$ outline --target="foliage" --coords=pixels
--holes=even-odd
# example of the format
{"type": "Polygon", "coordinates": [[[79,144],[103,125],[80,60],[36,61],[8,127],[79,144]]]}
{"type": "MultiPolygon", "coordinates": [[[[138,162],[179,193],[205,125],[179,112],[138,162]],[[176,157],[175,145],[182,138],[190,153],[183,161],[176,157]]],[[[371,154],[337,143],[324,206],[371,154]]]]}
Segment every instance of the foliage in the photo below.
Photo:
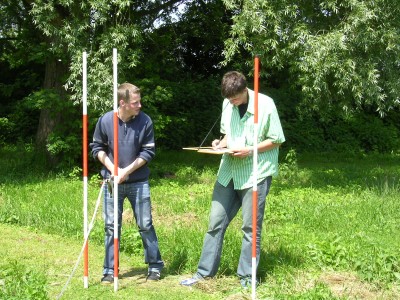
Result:
{"type": "MultiPolygon", "coordinates": [[[[154,0],[138,1],[86,1],[52,0],[13,1],[5,0],[0,5],[1,54],[0,99],[0,143],[31,141],[39,130],[39,118],[43,110],[48,110],[56,123],[42,145],[59,168],[69,168],[81,161],[81,126],[80,107],[82,91],[82,50],[88,52],[88,90],[90,138],[98,116],[112,107],[112,48],[118,48],[118,82],[130,81],[142,87],[143,110],[153,118],[158,148],[178,149],[184,146],[200,145],[220,113],[222,101],[218,87],[221,76],[226,70],[237,69],[247,74],[251,86],[253,65],[252,56],[257,53],[261,58],[261,92],[271,94],[277,105],[287,140],[282,150],[294,149],[298,153],[310,151],[345,151],[350,153],[375,152],[386,153],[399,151],[399,123],[398,94],[399,48],[398,16],[399,6],[397,1],[323,1],[216,1],[154,0]],[[63,84],[62,90],[41,88],[52,79],[60,79],[63,84]],[[52,77],[48,73],[55,72],[49,60],[66,66],[65,72],[52,77]],[[376,110],[386,118],[377,118],[376,110]],[[223,43],[230,31],[230,38],[223,43]]],[[[220,134],[218,121],[204,144],[220,134]]]]}
{"type": "Polygon", "coordinates": [[[395,116],[398,116],[398,112],[389,112],[386,118],[381,118],[373,111],[367,110],[344,114],[337,113],[337,110],[333,108],[325,108],[324,111],[309,111],[303,105],[299,105],[300,99],[299,93],[286,89],[279,89],[267,88],[264,83],[260,88],[274,99],[279,112],[286,139],[282,149],[294,149],[298,152],[335,151],[354,153],[370,152],[389,153],[392,151],[397,152],[400,148],[400,125],[395,116]]]}
{"type": "Polygon", "coordinates": [[[0,278],[1,282],[0,287],[0,298],[3,299],[16,300],[20,299],[39,300],[44,300],[49,299],[46,289],[47,280],[45,274],[29,269],[16,261],[11,261],[6,265],[2,265],[0,268],[0,278]]]}
{"type": "MultiPolygon", "coordinates": [[[[135,23],[135,19],[129,17],[130,4],[125,1],[117,1],[109,2],[101,0],[95,1],[82,1],[78,2],[68,1],[47,1],[37,0],[32,3],[31,13],[35,26],[51,41],[49,52],[60,60],[71,61],[69,77],[65,85],[66,89],[72,91],[72,100],[79,103],[82,92],[81,86],[82,62],[82,49],[88,49],[88,63],[91,67],[88,73],[88,79],[92,83],[88,88],[90,102],[95,106],[104,105],[104,95],[110,95],[112,84],[112,48],[127,49],[129,44],[139,41],[138,27],[135,23]]],[[[123,60],[130,64],[135,64],[135,57],[134,52],[125,51],[119,54],[119,61],[123,60]]]]}
{"type": "MultiPolygon", "coordinates": [[[[157,146],[162,148],[175,149],[190,145],[198,146],[206,136],[213,124],[218,118],[221,111],[222,101],[217,80],[211,77],[210,79],[200,81],[186,80],[179,82],[175,82],[160,80],[144,80],[136,82],[142,88],[143,111],[149,114],[152,118],[154,123],[157,146]]],[[[208,144],[212,138],[219,135],[219,123],[214,128],[213,134],[207,139],[208,144]]]]}
{"type": "Polygon", "coordinates": [[[283,69],[292,87],[301,89],[305,102],[305,108],[310,111],[333,107],[346,112],[369,107],[377,110],[381,116],[393,109],[398,109],[400,105],[399,95],[400,85],[398,78],[399,67],[400,35],[398,28],[400,6],[397,0],[361,1],[304,1],[224,0],[225,6],[234,13],[231,37],[225,43],[225,63],[234,59],[236,54],[242,49],[253,54],[259,54],[263,63],[267,68],[267,73],[277,73],[283,69]]]}
{"type": "Polygon", "coordinates": [[[222,60],[223,42],[228,32],[231,21],[229,15],[226,11],[222,1],[183,1],[179,8],[180,13],[176,12],[170,20],[166,20],[151,30],[144,32],[142,44],[140,58],[137,66],[129,69],[130,78],[147,78],[155,76],[170,81],[178,81],[191,78],[195,79],[199,78],[203,79],[216,74],[221,74],[224,70],[220,64],[222,60]]]}
{"type": "Polygon", "coordinates": [[[361,273],[363,278],[368,281],[374,281],[374,278],[377,276],[383,280],[389,282],[395,282],[400,280],[400,263],[398,258],[398,254],[393,254],[381,249],[378,247],[374,247],[371,255],[364,255],[363,257],[359,257],[355,258],[355,269],[361,273]]]}
{"type": "Polygon", "coordinates": [[[15,125],[11,122],[10,122],[8,118],[0,118],[0,130],[3,134],[0,137],[0,144],[3,144],[7,138],[11,136],[12,134],[12,129],[14,126],[15,125]]]}
{"type": "MultiPolygon", "coordinates": [[[[53,160],[57,161],[54,167],[65,168],[71,168],[81,159],[81,153],[76,149],[80,149],[82,144],[82,118],[77,116],[82,114],[77,111],[79,107],[75,106],[69,101],[60,101],[60,96],[56,90],[42,89],[31,94],[24,99],[25,106],[25,111],[31,109],[37,113],[41,110],[47,109],[52,116],[57,116],[60,121],[55,126],[53,131],[49,134],[46,146],[47,152],[53,160]]],[[[24,111],[19,112],[24,114],[24,111]]],[[[18,109],[24,109],[23,107],[18,109]]]]}

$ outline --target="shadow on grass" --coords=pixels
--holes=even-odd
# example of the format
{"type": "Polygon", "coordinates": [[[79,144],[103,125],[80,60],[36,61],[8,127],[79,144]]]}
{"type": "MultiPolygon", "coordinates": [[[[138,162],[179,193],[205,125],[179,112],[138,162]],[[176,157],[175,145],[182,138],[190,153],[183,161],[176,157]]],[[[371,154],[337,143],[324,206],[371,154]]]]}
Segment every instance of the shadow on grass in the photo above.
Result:
{"type": "Polygon", "coordinates": [[[147,274],[147,268],[133,268],[129,270],[124,272],[121,272],[119,276],[121,279],[132,278],[146,278],[147,274]]]}
{"type": "Polygon", "coordinates": [[[300,269],[303,263],[302,262],[303,258],[299,256],[295,255],[290,251],[284,248],[280,247],[281,248],[275,249],[272,251],[261,250],[260,262],[258,268],[258,272],[257,277],[258,275],[259,280],[264,281],[268,274],[275,273],[276,268],[283,269],[287,269],[287,267],[296,268],[300,269]]]}
{"type": "MultiPolygon", "coordinates": [[[[296,255],[284,248],[280,248],[272,251],[261,250],[260,262],[258,268],[258,272],[257,276],[262,282],[267,276],[267,274],[273,274],[276,268],[283,269],[287,267],[298,268],[300,269],[302,266],[302,262],[303,258],[296,255]]],[[[175,255],[165,271],[166,274],[179,274],[184,267],[188,260],[188,255],[187,251],[181,251],[175,255]]],[[[223,273],[224,276],[237,276],[237,271],[238,259],[234,259],[236,260],[231,260],[228,264],[226,261],[221,263],[218,274],[216,275],[223,273]]],[[[197,270],[193,270],[193,274],[194,272],[197,270]]]]}

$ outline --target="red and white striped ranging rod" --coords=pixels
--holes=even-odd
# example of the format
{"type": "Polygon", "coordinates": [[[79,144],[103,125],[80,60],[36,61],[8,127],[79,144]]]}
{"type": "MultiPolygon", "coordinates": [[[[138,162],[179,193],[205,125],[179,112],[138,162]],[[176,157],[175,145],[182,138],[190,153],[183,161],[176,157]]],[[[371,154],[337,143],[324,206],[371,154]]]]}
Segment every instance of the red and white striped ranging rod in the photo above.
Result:
{"type": "Polygon", "coordinates": [[[257,180],[258,168],[258,103],[259,81],[259,60],[258,56],[255,56],[254,63],[254,124],[253,157],[253,201],[252,205],[253,210],[252,215],[252,299],[256,299],[256,283],[257,261],[257,226],[258,204],[257,180]]]}
{"type": "Polygon", "coordinates": [[[118,291],[118,280],[119,250],[118,227],[118,121],[118,106],[117,83],[117,49],[113,47],[113,104],[113,111],[114,139],[113,138],[114,146],[114,185],[113,189],[114,207],[114,291],[118,291]]]}
{"type": "Polygon", "coordinates": [[[88,288],[88,127],[87,104],[87,53],[83,51],[82,60],[82,68],[83,66],[82,77],[83,75],[82,82],[83,85],[82,90],[83,112],[82,120],[83,124],[82,128],[83,128],[83,166],[83,203],[84,225],[83,223],[84,231],[84,238],[85,242],[84,249],[84,288],[88,288]]]}

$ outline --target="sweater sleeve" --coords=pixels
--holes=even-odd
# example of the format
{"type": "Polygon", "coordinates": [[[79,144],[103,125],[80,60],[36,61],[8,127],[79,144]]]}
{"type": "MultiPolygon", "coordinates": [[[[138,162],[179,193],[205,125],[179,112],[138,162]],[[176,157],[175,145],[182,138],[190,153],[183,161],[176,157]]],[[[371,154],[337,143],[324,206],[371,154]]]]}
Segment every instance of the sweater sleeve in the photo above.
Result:
{"type": "Polygon", "coordinates": [[[154,132],[153,123],[152,121],[149,117],[146,123],[145,129],[143,133],[143,138],[138,156],[149,162],[152,160],[155,155],[155,143],[154,132]]]}
{"type": "Polygon", "coordinates": [[[105,128],[104,127],[105,125],[103,121],[104,117],[105,116],[101,117],[100,117],[96,125],[93,137],[93,139],[92,143],[90,143],[91,152],[94,159],[97,159],[97,156],[100,151],[104,151],[107,153],[109,152],[108,145],[108,139],[105,128]]]}

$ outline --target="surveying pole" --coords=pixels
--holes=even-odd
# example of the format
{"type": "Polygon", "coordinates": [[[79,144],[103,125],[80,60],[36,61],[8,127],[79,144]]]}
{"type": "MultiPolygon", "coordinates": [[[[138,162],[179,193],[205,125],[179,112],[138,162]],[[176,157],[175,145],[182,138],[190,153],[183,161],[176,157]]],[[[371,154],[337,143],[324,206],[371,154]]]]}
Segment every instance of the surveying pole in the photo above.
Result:
{"type": "Polygon", "coordinates": [[[83,74],[82,83],[83,84],[82,91],[83,113],[82,119],[83,125],[83,139],[82,143],[83,153],[82,152],[83,158],[83,205],[84,225],[83,223],[84,231],[84,239],[85,243],[84,248],[84,288],[88,288],[88,127],[87,104],[87,53],[83,51],[82,60],[82,76],[83,74]]]}
{"type": "Polygon", "coordinates": [[[258,56],[255,56],[254,63],[254,129],[253,152],[253,196],[252,201],[253,199],[252,208],[253,206],[252,215],[252,300],[256,299],[256,288],[257,256],[257,228],[258,206],[257,178],[258,170],[258,105],[259,79],[259,60],[258,56]]]}
{"type": "Polygon", "coordinates": [[[113,189],[114,207],[114,291],[116,292],[118,289],[118,276],[119,254],[119,250],[118,227],[118,121],[118,106],[117,83],[117,49],[113,47],[113,104],[113,114],[114,136],[113,140],[114,144],[114,185],[113,189]]]}

